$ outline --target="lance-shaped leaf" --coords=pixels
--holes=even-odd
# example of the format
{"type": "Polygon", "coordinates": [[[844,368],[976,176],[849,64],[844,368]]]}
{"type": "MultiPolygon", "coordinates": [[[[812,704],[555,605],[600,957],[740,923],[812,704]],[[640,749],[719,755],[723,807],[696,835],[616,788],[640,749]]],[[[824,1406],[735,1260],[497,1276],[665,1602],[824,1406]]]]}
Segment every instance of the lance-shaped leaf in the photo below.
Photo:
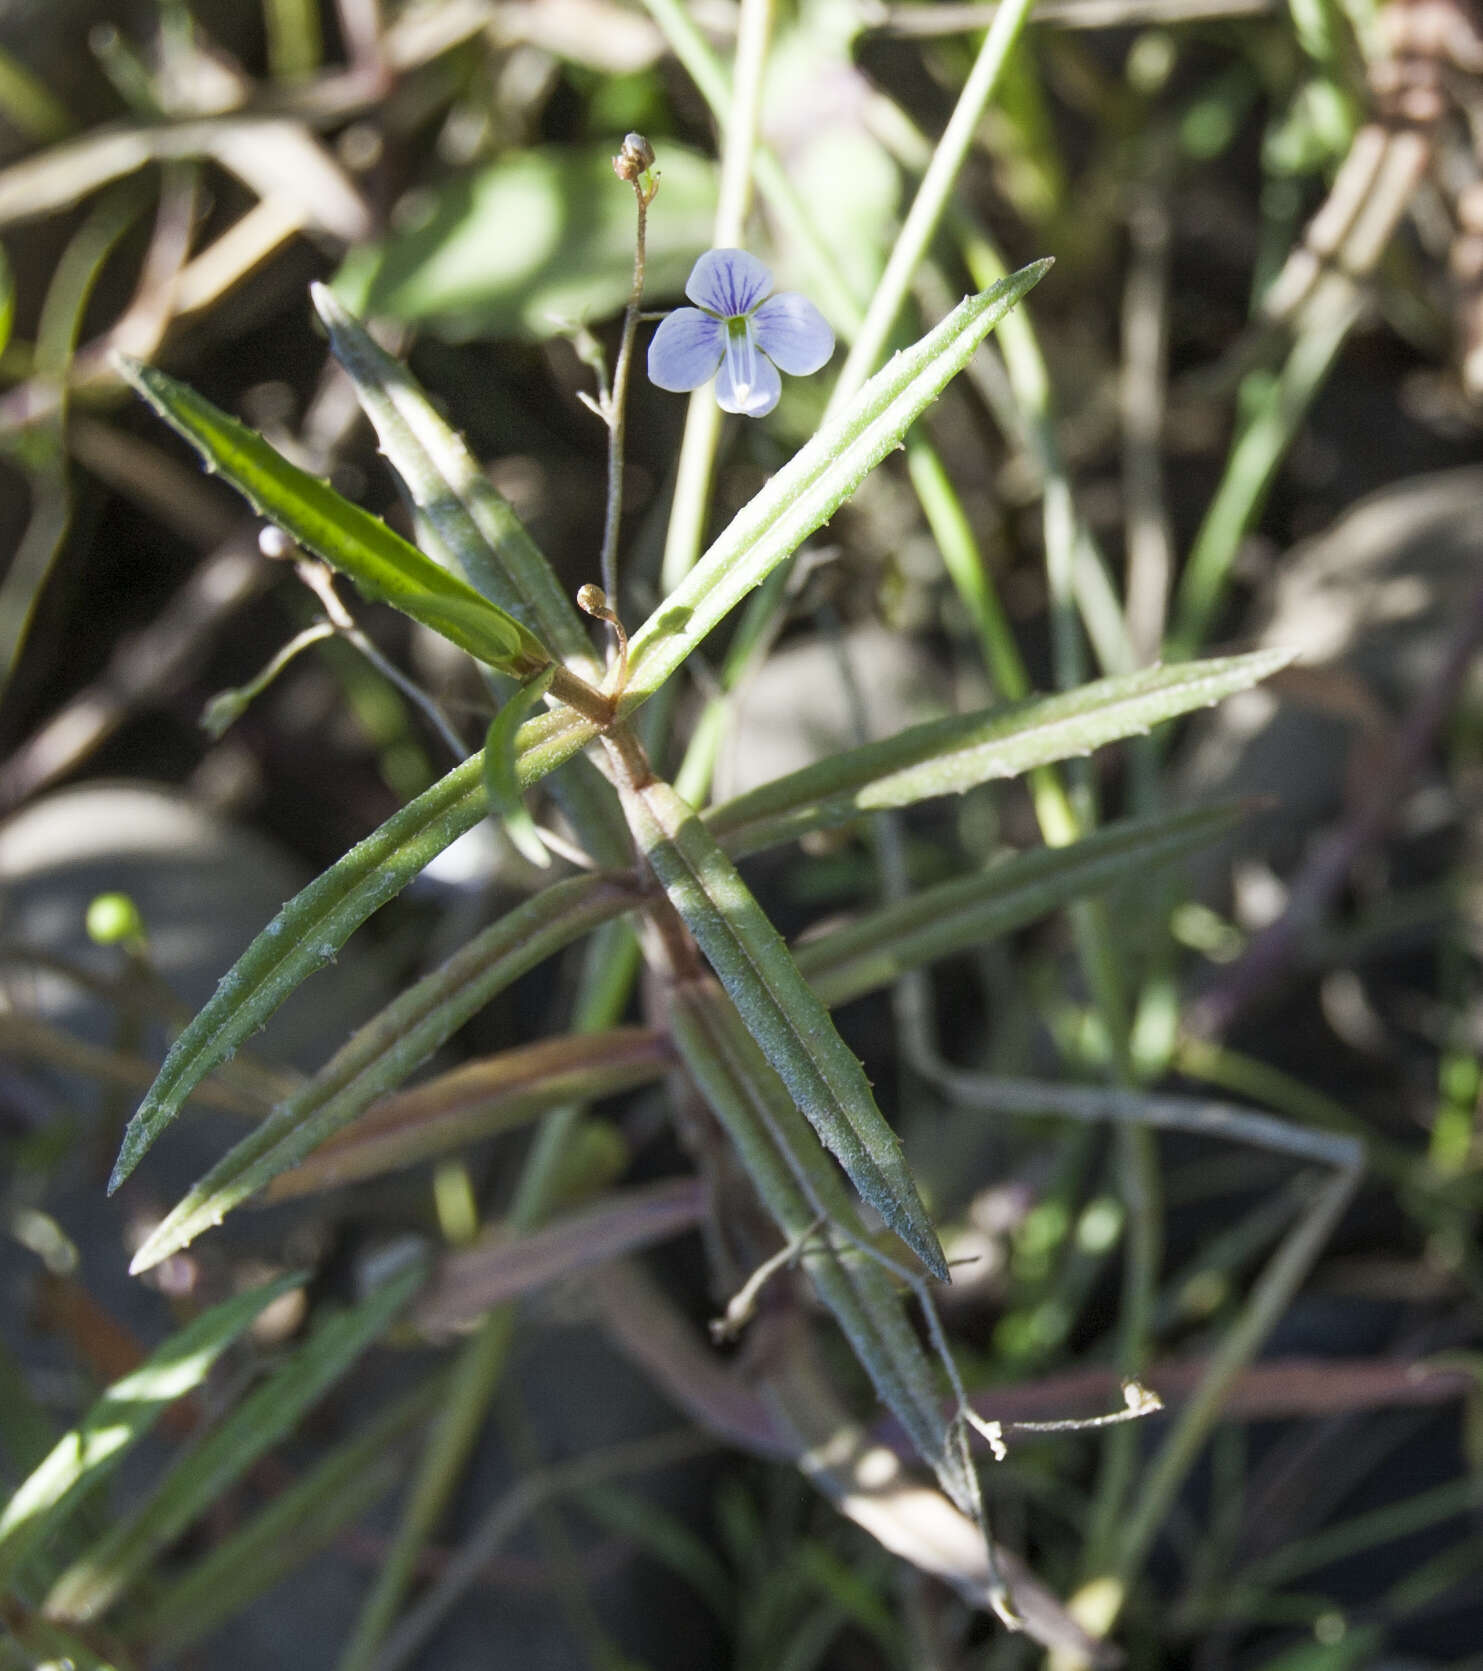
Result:
{"type": "Polygon", "coordinates": [[[904,1314],[903,1302],[886,1271],[861,1249],[864,1239],[853,1209],[815,1135],[738,1016],[719,991],[705,983],[685,983],[672,991],[669,1022],[678,1052],[735,1147],[763,1203],[788,1240],[802,1249],[800,1263],[840,1326],[884,1403],[897,1417],[953,1502],[973,1514],[978,1500],[976,1481],[942,1414],[936,1378],[904,1314]]]}
{"type": "Polygon", "coordinates": [[[542,869],[550,866],[550,855],[522,798],[517,769],[517,735],[520,727],[548,690],[556,670],[553,665],[512,692],[496,714],[488,729],[484,752],[485,783],[493,812],[499,817],[512,844],[531,863],[542,869]]]}
{"type": "Polygon", "coordinates": [[[830,518],[969,359],[981,341],[1047,272],[1052,263],[1043,259],[967,299],[912,347],[894,356],[837,418],[823,426],[737,515],[686,577],[631,639],[628,684],[620,708],[626,714],[659,688],[738,602],[830,518]]]}
{"type": "Polygon", "coordinates": [[[447,1376],[437,1373],[365,1422],[358,1430],[158,1594],[141,1617],[129,1617],[124,1632],[132,1639],[149,1643],[153,1657],[168,1662],[240,1613],[247,1605],[331,1543],[335,1536],[396,1483],[405,1466],[405,1440],[449,1397],[447,1376]]]}
{"type": "Polygon", "coordinates": [[[1154,726],[1251,687],[1288,663],[1294,652],[1278,649],[1219,659],[1152,668],[1091,683],[1076,690],[917,725],[884,740],[835,755],[709,810],[705,823],[733,856],[739,856],[877,811],[908,806],[932,797],[960,793],[990,780],[1010,778],[1147,731],[1154,726]]]}
{"type": "MultiPolygon", "coordinates": [[[[459,766],[393,816],[286,904],[219,982],[215,993],[173,1044],[156,1079],[128,1125],[109,1185],[110,1194],[125,1180],[201,1080],[256,1032],[303,981],[332,961],[349,936],[382,905],[394,897],[440,853],[488,813],[480,755],[459,766]]],[[[568,710],[555,710],[529,723],[520,733],[518,771],[521,784],[531,785],[571,757],[592,736],[593,726],[568,710]]]]}
{"type": "Polygon", "coordinates": [[[56,1621],[95,1621],[147,1570],[156,1557],[225,1492],[263,1453],[294,1428],[300,1417],[394,1320],[427,1274],[420,1261],[382,1284],[357,1306],[318,1325],[309,1341],[248,1397],[200,1444],[178,1462],[136,1512],[115,1523],[98,1543],[57,1579],[44,1601],[43,1614],[56,1621]]]}
{"type": "Polygon", "coordinates": [[[304,1280],[300,1275],[289,1275],[212,1307],[164,1342],[140,1366],[110,1386],[75,1429],[64,1436],[12,1496],[0,1514],[0,1589],[6,1586],[28,1558],[65,1519],[83,1494],[101,1482],[171,1404],[201,1386],[215,1362],[251,1325],[271,1302],[304,1280]]]}
{"type": "Polygon", "coordinates": [[[495,1306],[580,1271],[665,1240],[700,1223],[708,1206],[708,1193],[699,1178],[674,1178],[612,1191],[525,1234],[512,1237],[499,1228],[486,1233],[474,1243],[445,1256],[413,1312],[413,1322],[434,1338],[471,1326],[495,1306]]]}
{"type": "Polygon", "coordinates": [[[632,895],[601,877],[582,876],[554,885],[489,927],[438,970],[404,992],[348,1040],[317,1075],[286,1100],[188,1192],[137,1250],[130,1268],[136,1275],[178,1250],[360,1113],[378,1096],[396,1086],[495,993],[581,933],[628,908],[632,895]]]}
{"type": "Polygon", "coordinates": [[[266,1199],[273,1201],[346,1184],[407,1166],[508,1130],[564,1103],[589,1103],[658,1078],[673,1061],[663,1037],[649,1028],[622,1027],[590,1034],[572,1034],[520,1046],[465,1065],[375,1102],[360,1119],[273,1180],[266,1199]]]}
{"type": "Polygon", "coordinates": [[[816,1131],[860,1191],[937,1278],[948,1280],[946,1261],[896,1136],[876,1105],[860,1063],[839,1036],[827,1012],[800,973],[783,940],[701,820],[668,784],[621,758],[616,776],[626,816],[643,856],[708,959],[751,1033],[816,1131]]]}
{"type": "Polygon", "coordinates": [[[353,580],[365,597],[389,603],[489,665],[522,679],[540,670],[554,659],[544,645],[519,621],[442,568],[368,512],[346,500],[323,481],[289,462],[259,435],[165,373],[121,355],[115,359],[120,372],[164,420],[196,448],[208,469],[223,475],[253,507],[302,546],[353,580]]]}
{"type": "MultiPolygon", "coordinates": [[[[351,1182],[488,1137],[571,1100],[592,1100],[658,1077],[668,1054],[661,1039],[642,1031],[545,1041],[454,1070],[397,1096],[385,1095],[517,975],[592,928],[633,908],[632,891],[598,875],[561,882],[490,926],[360,1028],[326,1065],[192,1188],[135,1256],[139,1270],[176,1251],[264,1186],[277,1181],[273,1198],[351,1182]]],[[[1220,806],[1153,820],[1116,823],[1067,848],[1033,850],[973,875],[938,884],[798,948],[794,959],[821,1001],[834,1006],[888,983],[903,973],[1013,931],[1080,896],[1155,871],[1224,833],[1240,815],[1240,807],[1220,806]]]]}
{"type": "Polygon", "coordinates": [[[602,673],[582,621],[551,567],[514,512],[402,363],[381,349],[327,286],[311,285],[312,300],[330,334],[332,349],[354,384],[359,402],[375,429],[384,455],[397,473],[422,520],[428,550],[458,572],[482,594],[525,623],[566,662],[589,676],[602,673]]]}
{"type": "MultiPolygon", "coordinates": [[[[1231,829],[1243,813],[1239,806],[1222,806],[1155,819],[1115,823],[1069,847],[1037,850],[1005,859],[984,871],[936,885],[796,947],[794,958],[816,993],[830,1007],[853,1000],[937,959],[976,949],[1078,898],[1159,872],[1231,829]]],[[[449,1071],[373,1104],[361,1118],[272,1182],[266,1199],[274,1201],[381,1175],[496,1135],[570,1101],[591,1102],[660,1078],[672,1062],[673,1051],[659,1031],[628,1027],[539,1041],[449,1071]]]]}
{"type": "Polygon", "coordinates": [[[1116,822],[1067,847],[1034,849],[978,873],[941,883],[878,910],[797,948],[796,963],[824,1002],[834,1006],[891,983],[904,973],[1010,933],[1081,896],[1151,876],[1227,832],[1243,814],[1240,806],[1222,805],[1159,818],[1116,822]]]}

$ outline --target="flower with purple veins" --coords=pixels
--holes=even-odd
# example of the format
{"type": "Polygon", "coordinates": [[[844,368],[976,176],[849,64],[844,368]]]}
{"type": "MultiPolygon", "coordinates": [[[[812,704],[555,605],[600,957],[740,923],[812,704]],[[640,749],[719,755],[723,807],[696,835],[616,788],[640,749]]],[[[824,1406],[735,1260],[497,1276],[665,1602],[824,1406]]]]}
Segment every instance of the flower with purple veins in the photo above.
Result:
{"type": "Polygon", "coordinates": [[[796,293],[771,294],[772,276],[761,260],[739,249],[717,249],[700,256],[684,288],[694,307],[679,308],[663,319],[649,346],[648,375],[658,387],[678,393],[698,388],[714,375],[716,400],[725,412],[761,417],[775,408],[781,392],[780,371],[803,376],[821,369],[834,350],[834,333],[814,304],[796,293]]]}

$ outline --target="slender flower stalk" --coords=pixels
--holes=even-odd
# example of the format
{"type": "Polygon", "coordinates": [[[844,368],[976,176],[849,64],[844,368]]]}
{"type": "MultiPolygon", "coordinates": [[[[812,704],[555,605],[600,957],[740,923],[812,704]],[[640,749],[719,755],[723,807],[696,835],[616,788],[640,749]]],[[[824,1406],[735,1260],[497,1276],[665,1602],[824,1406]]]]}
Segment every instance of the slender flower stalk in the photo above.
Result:
{"type": "Polygon", "coordinates": [[[611,391],[604,414],[609,430],[608,492],[600,568],[603,592],[616,604],[618,594],[617,549],[622,504],[626,431],[626,391],[634,338],[642,303],[646,263],[647,210],[658,189],[658,180],[653,171],[654,151],[644,136],[630,132],[612,163],[616,176],[634,186],[637,212],[633,282],[626,309],[611,391]]]}

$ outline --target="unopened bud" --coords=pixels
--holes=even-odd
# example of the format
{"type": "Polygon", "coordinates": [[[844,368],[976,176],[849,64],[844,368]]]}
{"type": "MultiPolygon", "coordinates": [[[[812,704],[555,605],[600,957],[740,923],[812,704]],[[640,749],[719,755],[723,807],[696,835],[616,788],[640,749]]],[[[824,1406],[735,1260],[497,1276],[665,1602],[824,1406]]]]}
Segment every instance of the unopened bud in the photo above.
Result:
{"type": "Polygon", "coordinates": [[[628,183],[635,183],[654,165],[655,155],[652,145],[644,136],[636,132],[630,132],[625,136],[619,153],[613,157],[613,171],[619,179],[628,183]]]}

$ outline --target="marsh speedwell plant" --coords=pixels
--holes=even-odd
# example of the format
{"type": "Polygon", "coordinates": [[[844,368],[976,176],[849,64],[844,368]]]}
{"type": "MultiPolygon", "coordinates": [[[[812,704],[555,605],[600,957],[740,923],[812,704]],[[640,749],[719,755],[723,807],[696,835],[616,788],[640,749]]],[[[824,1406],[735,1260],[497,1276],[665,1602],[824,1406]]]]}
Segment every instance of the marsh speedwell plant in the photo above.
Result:
{"type": "MultiPolygon", "coordinates": [[[[888,355],[905,283],[889,268],[869,309],[830,308],[853,345],[818,429],[696,555],[720,412],[763,423],[788,380],[823,374],[835,333],[812,297],[782,288],[733,231],[700,259],[647,343],[647,375],[664,391],[694,391],[659,597],[648,607],[621,570],[625,412],[645,317],[646,228],[665,211],[662,158],[631,134],[616,157],[614,191],[634,194],[635,276],[611,373],[585,337],[596,380],[586,399],[610,438],[605,533],[575,598],[428,396],[327,287],[312,299],[411,511],[409,541],[159,368],[122,360],[121,375],[265,519],[265,544],[402,611],[479,664],[492,712],[483,746],[332,865],[266,924],[174,1044],[125,1133],[110,1188],[134,1176],[195,1092],[373,915],[464,833],[492,818],[529,863],[530,892],[351,1034],[152,1226],[130,1269],[153,1272],[250,1202],[290,1200],[437,1160],[441,1188],[471,1144],[533,1124],[519,1176],[494,1224],[451,1245],[407,1250],[356,1306],[317,1324],[110,1528],[87,1516],[103,1477],[302,1274],[284,1276],[202,1313],[123,1380],[31,1473],[0,1515],[0,1580],[16,1599],[6,1619],[32,1654],[93,1666],[138,1650],[170,1657],[199,1640],[397,1484],[403,1446],[416,1456],[399,1521],[341,1666],[404,1665],[540,1495],[503,1500],[415,1602],[412,1586],[500,1382],[522,1291],[582,1269],[585,1298],[696,1425],[541,1476],[549,1493],[660,1465],[709,1433],[795,1466],[886,1550],[1074,1661],[1091,1661],[1229,1386],[1312,1258],[1353,1184],[1354,1154],[1252,1114],[1139,1093],[1105,892],[1164,874],[1242,815],[1222,806],[1095,824],[1086,782],[1059,765],[1250,687],[1283,664],[1281,651],[1136,668],[1034,697],[980,572],[952,571],[984,642],[999,700],[872,739],[725,801],[708,793],[729,693],[760,677],[788,600],[789,562],[903,443],[911,476],[950,549],[945,478],[918,420],[1051,270],[1047,260],[997,278],[888,355]],[[1100,1040],[1101,1086],[951,1080],[967,1103],[1112,1121],[1182,1125],[1339,1164],[1178,1418],[1129,1428],[1161,1403],[1137,1378],[1147,1330],[1130,1334],[1123,1402],[1057,1425],[996,1419],[992,1390],[965,1386],[936,1303],[955,1273],[926,1186],[830,1011],[869,992],[893,989],[916,1071],[947,1084],[955,1072],[933,1055],[917,971],[1003,936],[1067,906],[1100,1040]],[[1070,1612],[992,1532],[993,1475],[1027,1428],[1113,1426],[1108,1453],[1122,1480],[1082,1605],[1070,1612]],[[443,1341],[448,1359],[213,1546],[181,1564],[163,1555],[375,1342],[443,1341]],[[864,837],[880,866],[878,905],[790,946],[752,892],[739,863],[834,831],[864,837]],[[1025,776],[1045,842],[994,864],[917,881],[903,856],[902,809],[1025,776]],[[580,946],[570,1030],[407,1084],[461,1027],[536,965],[580,946]],[[692,1175],[629,1185],[592,1162],[596,1100],[661,1079],[692,1175]],[[708,1341],[624,1255],[699,1225],[716,1321],[708,1341]],[[674,684],[689,668],[710,699],[680,752],[674,684]],[[644,1024],[622,1025],[642,957],[644,1024]],[[1133,1493],[1139,1445],[1157,1447],[1133,1493]]],[[[277,668],[212,711],[226,725],[277,668]]],[[[961,1178],[960,1200],[992,1181],[961,1178]]]]}

